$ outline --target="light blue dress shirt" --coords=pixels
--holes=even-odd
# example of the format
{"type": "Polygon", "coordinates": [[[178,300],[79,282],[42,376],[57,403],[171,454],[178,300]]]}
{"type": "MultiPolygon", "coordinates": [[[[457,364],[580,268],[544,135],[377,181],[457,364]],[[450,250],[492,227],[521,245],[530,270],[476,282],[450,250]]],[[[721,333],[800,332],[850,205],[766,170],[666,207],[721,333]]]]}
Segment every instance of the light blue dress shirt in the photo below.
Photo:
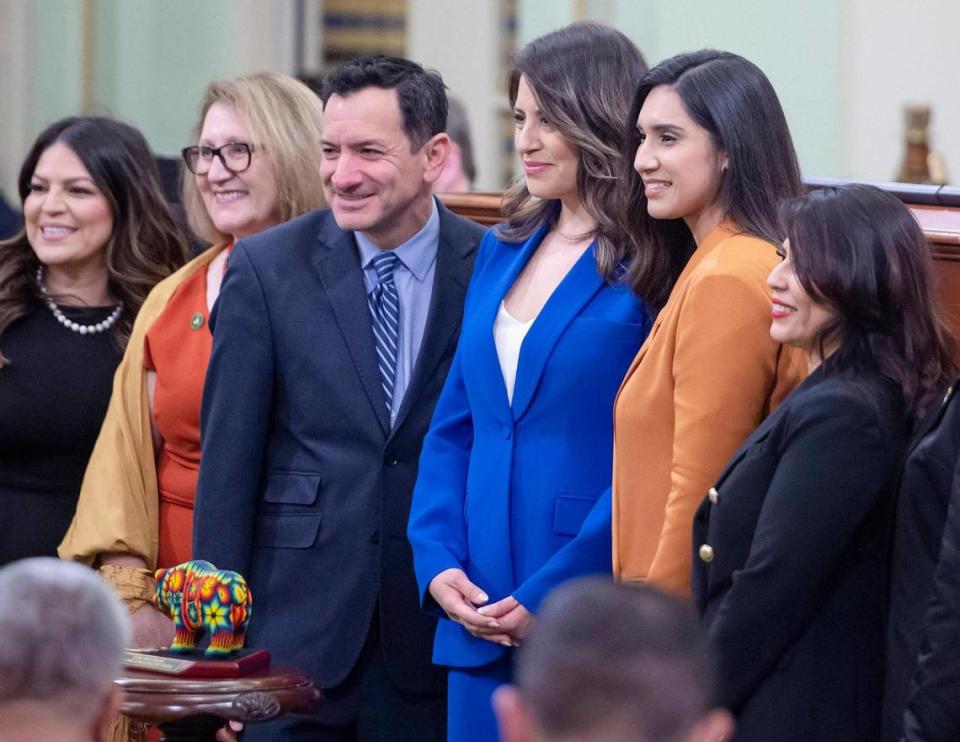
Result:
{"type": "MultiPolygon", "coordinates": [[[[399,410],[417,358],[423,337],[432,295],[440,228],[439,212],[434,199],[431,215],[423,228],[408,240],[392,250],[399,260],[394,277],[400,304],[399,346],[391,414],[391,426],[399,410]]],[[[372,261],[382,250],[359,232],[355,232],[368,297],[380,284],[372,261]]]]}

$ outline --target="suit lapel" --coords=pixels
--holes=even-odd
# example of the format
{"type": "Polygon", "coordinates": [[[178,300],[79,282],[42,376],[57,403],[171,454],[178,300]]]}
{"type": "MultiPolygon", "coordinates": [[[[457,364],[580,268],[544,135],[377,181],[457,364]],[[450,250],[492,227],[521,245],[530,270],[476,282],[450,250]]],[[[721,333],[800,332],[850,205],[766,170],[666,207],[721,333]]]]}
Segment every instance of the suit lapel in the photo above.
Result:
{"type": "Polygon", "coordinates": [[[904,462],[919,444],[934,428],[938,427],[946,412],[960,385],[960,376],[951,383],[937,407],[928,411],[916,428],[912,436],[904,458],[904,462]]]}
{"type": "Polygon", "coordinates": [[[502,424],[512,424],[512,416],[493,335],[493,328],[502,300],[514,283],[545,235],[548,228],[542,225],[520,246],[514,243],[498,244],[496,253],[489,260],[491,270],[485,271],[483,275],[495,274],[489,282],[479,287],[483,291],[475,291],[471,301],[471,315],[468,320],[471,333],[471,342],[464,346],[464,373],[469,375],[472,385],[484,398],[480,401],[502,424]]]}
{"type": "Polygon", "coordinates": [[[642,361],[652,344],[654,339],[660,330],[664,320],[666,307],[657,314],[650,331],[641,346],[637,354],[628,369],[620,386],[621,391],[626,382],[642,361]]]}
{"type": "Polygon", "coordinates": [[[372,326],[358,252],[352,235],[339,229],[329,211],[320,229],[318,248],[314,257],[314,264],[322,282],[335,318],[355,366],[362,388],[385,435],[389,433],[390,425],[377,362],[372,326]]]}
{"type": "Polygon", "coordinates": [[[571,322],[602,287],[603,282],[597,270],[593,243],[584,252],[552,293],[532,325],[521,346],[512,404],[513,418],[520,419],[530,405],[551,352],[562,334],[571,322]]]}
{"type": "Polygon", "coordinates": [[[440,229],[436,268],[429,310],[420,349],[394,425],[394,432],[398,431],[411,410],[418,402],[426,385],[433,377],[446,350],[455,339],[457,331],[461,324],[464,300],[472,266],[471,255],[476,249],[478,241],[463,228],[446,208],[439,204],[440,229]]]}
{"type": "MultiPolygon", "coordinates": [[[[658,313],[648,335],[628,369],[622,381],[616,397],[615,406],[619,400],[620,394],[652,346],[663,325],[669,317],[679,310],[678,304],[682,305],[692,276],[700,264],[727,238],[740,232],[732,222],[724,221],[710,232],[690,257],[677,279],[665,304],[658,313]]],[[[672,331],[676,333],[676,321],[671,318],[672,331]]]]}

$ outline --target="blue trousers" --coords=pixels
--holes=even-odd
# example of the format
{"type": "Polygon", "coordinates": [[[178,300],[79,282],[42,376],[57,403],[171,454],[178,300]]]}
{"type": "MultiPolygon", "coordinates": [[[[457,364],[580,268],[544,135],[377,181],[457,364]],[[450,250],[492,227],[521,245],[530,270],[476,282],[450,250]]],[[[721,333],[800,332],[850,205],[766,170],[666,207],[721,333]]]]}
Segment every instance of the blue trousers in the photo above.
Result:
{"type": "Polygon", "coordinates": [[[475,668],[448,668],[448,717],[447,736],[448,742],[498,742],[499,736],[496,720],[492,705],[492,695],[496,688],[512,681],[514,651],[510,650],[502,658],[491,664],[475,668]]]}

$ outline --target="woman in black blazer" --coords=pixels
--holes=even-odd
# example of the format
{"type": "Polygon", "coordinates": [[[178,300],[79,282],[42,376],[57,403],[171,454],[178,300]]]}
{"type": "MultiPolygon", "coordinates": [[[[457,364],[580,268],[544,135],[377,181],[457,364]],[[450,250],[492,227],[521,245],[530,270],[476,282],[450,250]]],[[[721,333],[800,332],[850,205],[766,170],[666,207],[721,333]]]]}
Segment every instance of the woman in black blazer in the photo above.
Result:
{"type": "Polygon", "coordinates": [[[923,235],[907,209],[892,196],[868,185],[818,190],[785,205],[783,260],[770,275],[773,339],[805,350],[812,374],[743,444],[711,490],[695,517],[693,591],[719,658],[721,703],[737,715],[737,740],[872,741],[879,739],[889,541],[898,468],[912,420],[940,392],[952,369],[945,333],[933,310],[932,264],[923,235]]]}

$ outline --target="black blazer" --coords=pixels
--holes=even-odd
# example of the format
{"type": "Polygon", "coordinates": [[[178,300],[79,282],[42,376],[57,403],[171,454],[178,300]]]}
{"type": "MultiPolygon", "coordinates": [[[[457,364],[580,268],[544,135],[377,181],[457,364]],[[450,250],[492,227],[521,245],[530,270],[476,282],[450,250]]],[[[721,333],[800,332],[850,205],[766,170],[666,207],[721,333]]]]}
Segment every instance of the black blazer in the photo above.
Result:
{"type": "Polygon", "coordinates": [[[902,396],[893,384],[875,375],[825,375],[822,366],[788,397],[782,406],[765,420],[737,452],[698,511],[694,524],[693,594],[718,655],[720,702],[737,716],[738,741],[874,741],[879,739],[889,542],[896,474],[905,442],[907,425],[902,396]]]}
{"type": "Polygon", "coordinates": [[[443,676],[430,659],[436,620],[421,611],[406,528],[422,441],[456,347],[466,289],[482,228],[440,207],[440,236],[431,306],[419,356],[392,432],[382,391],[359,254],[352,233],[341,231],[329,210],[310,213],[236,244],[213,319],[214,342],[202,405],[202,459],[195,510],[194,555],[221,567],[239,571],[249,579],[254,601],[246,645],[268,648],[275,661],[303,668],[322,688],[340,685],[356,663],[378,604],[386,672],[400,691],[435,692],[443,689],[443,676]]]}
{"type": "Polygon", "coordinates": [[[960,452],[960,404],[955,403],[958,379],[923,423],[912,441],[904,467],[898,495],[891,587],[890,621],[888,637],[883,739],[895,742],[902,739],[931,742],[960,740],[960,486],[958,460],[960,452]]]}

